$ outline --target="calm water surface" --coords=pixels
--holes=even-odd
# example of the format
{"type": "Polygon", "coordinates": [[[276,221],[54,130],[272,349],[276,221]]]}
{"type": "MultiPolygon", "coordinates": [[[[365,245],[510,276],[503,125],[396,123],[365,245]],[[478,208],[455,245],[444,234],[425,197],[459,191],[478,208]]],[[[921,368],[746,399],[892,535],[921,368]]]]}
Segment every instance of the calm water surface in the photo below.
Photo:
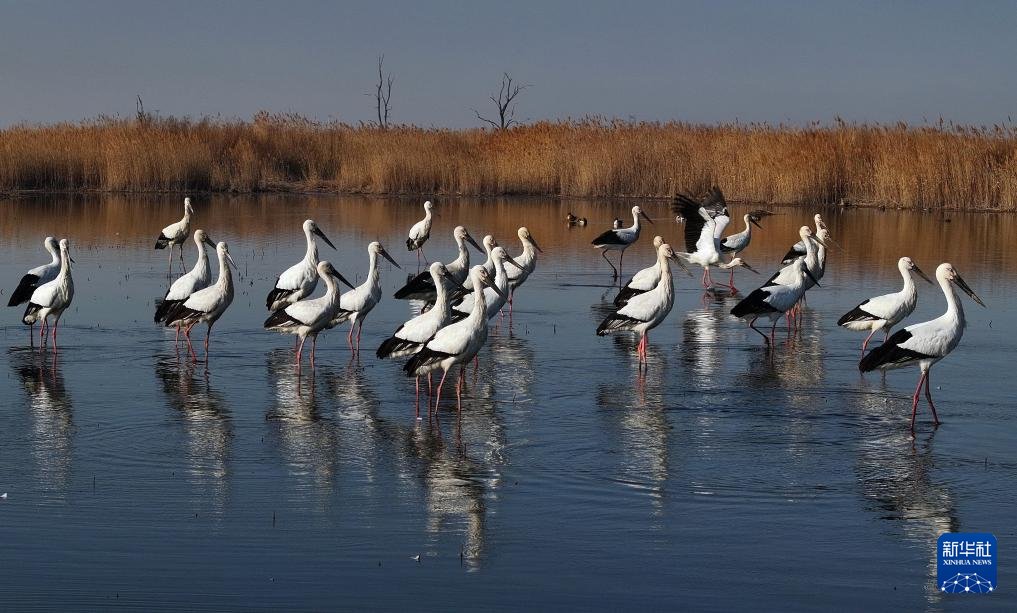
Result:
{"type": "MultiPolygon", "coordinates": [[[[628,220],[629,203],[438,200],[439,217],[426,250],[431,258],[452,258],[451,228],[461,222],[478,238],[490,232],[517,253],[516,228],[525,223],[545,250],[536,273],[517,295],[514,318],[493,331],[476,376],[469,376],[460,429],[453,404],[444,405],[438,426],[414,418],[413,385],[396,363],[374,359],[373,349],[411,314],[407,303],[390,299],[407,275],[385,263],[381,274],[386,297],[365,323],[362,355],[353,359],[339,330],[321,336],[316,371],[294,372],[291,338],[263,332],[264,298],[279,272],[303,256],[302,220],[312,216],[339,247],[321,250],[347,277],[365,277],[367,241],[379,239],[413,272],[416,258],[403,250],[404,233],[420,214],[419,201],[321,197],[197,197],[196,226],[229,243],[240,268],[236,301],[216,326],[210,365],[191,365],[174,351],[173,333],[151,324],[154,302],[168,287],[165,253],[150,249],[160,228],[181,216],[175,197],[16,199],[0,206],[0,270],[4,304],[24,270],[47,260],[40,243],[47,233],[72,240],[77,297],[63,320],[59,358],[30,349],[20,309],[5,310],[0,349],[0,492],[0,538],[4,561],[0,584],[4,609],[105,608],[173,609],[517,609],[528,604],[576,609],[777,607],[806,610],[824,606],[939,610],[1016,607],[1017,420],[1012,406],[1017,273],[1004,248],[1017,232],[1015,217],[917,214],[863,210],[825,211],[843,251],[832,253],[824,287],[810,291],[802,331],[768,356],[756,335],[727,313],[735,301],[705,298],[693,279],[678,277],[676,309],[651,337],[648,375],[638,378],[634,338],[593,335],[613,295],[607,267],[588,243],[616,215],[628,220]],[[963,298],[970,322],[959,350],[936,367],[935,391],[944,425],[934,431],[923,401],[915,440],[907,432],[915,370],[861,377],[855,369],[862,335],[838,329],[834,321],[863,298],[899,287],[895,260],[909,254],[928,272],[951,260],[990,307],[984,310],[963,298]],[[999,544],[999,591],[989,596],[943,596],[935,590],[936,538],[945,531],[994,532],[999,544]],[[567,229],[561,221],[570,209],[592,218],[591,227],[567,229]]],[[[779,209],[743,256],[754,266],[770,272],[813,210],[779,209]]],[[[677,242],[681,233],[661,203],[646,207],[657,223],[625,259],[628,272],[650,263],[653,231],[677,242]]],[[[938,316],[945,307],[939,289],[923,285],[914,322],[938,316]]],[[[742,271],[736,279],[745,291],[763,279],[742,271]]]]}

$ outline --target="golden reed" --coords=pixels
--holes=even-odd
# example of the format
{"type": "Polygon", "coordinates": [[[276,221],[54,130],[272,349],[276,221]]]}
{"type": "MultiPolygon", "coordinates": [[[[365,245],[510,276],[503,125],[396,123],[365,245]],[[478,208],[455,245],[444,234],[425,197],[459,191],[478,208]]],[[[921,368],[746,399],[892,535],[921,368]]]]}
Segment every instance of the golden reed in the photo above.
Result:
{"type": "Polygon", "coordinates": [[[132,192],[155,191],[313,191],[384,194],[549,195],[584,197],[668,197],[677,191],[700,192],[717,183],[731,200],[793,204],[841,202],[925,209],[1017,210],[1017,128],[1005,127],[851,125],[838,120],[833,126],[697,125],[682,123],[635,123],[597,119],[536,123],[503,131],[434,129],[405,126],[383,130],[337,123],[319,123],[296,116],[259,113],[251,122],[165,118],[110,119],[39,126],[23,125],[0,130],[0,191],[49,190],[132,192]]]}

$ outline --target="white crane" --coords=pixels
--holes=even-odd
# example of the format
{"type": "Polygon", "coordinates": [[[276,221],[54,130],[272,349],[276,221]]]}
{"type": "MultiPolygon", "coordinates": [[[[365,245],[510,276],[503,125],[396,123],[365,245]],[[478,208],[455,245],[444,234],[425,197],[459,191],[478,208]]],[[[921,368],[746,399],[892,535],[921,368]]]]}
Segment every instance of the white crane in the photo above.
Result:
{"type": "Polygon", "coordinates": [[[703,276],[701,281],[704,288],[709,288],[713,283],[710,273],[710,266],[719,265],[722,261],[719,246],[719,235],[729,219],[725,212],[713,217],[708,209],[686,197],[679,195],[674,204],[680,207],[680,214],[685,226],[685,239],[687,252],[675,252],[679,257],[687,262],[699,265],[703,268],[703,276]]]}
{"type": "MultiPolygon", "coordinates": [[[[763,228],[759,223],[760,218],[752,213],[742,216],[746,227],[743,231],[729,235],[720,240],[720,250],[722,254],[731,254],[732,259],[737,258],[739,254],[747,248],[751,242],[752,224],[761,229],[763,228]]],[[[731,266],[728,287],[735,291],[733,284],[733,268],[731,266]]]]}
{"type": "MultiPolygon", "coordinates": [[[[450,369],[457,364],[461,365],[460,375],[457,385],[457,398],[461,398],[461,390],[466,364],[476,356],[486,341],[488,333],[488,320],[486,316],[486,291],[473,291],[474,307],[467,319],[442,327],[422,349],[413,355],[404,367],[404,371],[409,375],[418,377],[441,368],[444,371],[436,393],[435,410],[439,405],[442,386],[450,369]]],[[[482,288],[486,286],[495,290],[504,300],[508,298],[496,288],[490,273],[480,265],[471,269],[470,276],[473,286],[482,288]]]]}
{"type": "Polygon", "coordinates": [[[930,371],[932,366],[953,351],[960,343],[966,323],[963,307],[953,286],[957,286],[981,306],[986,306],[962,278],[950,263],[943,263],[937,267],[936,276],[947,302],[947,311],[941,316],[932,320],[908,326],[896,332],[885,342],[868,353],[858,364],[862,373],[878,369],[886,370],[918,365],[921,373],[913,398],[911,429],[913,433],[920,392],[924,384],[926,399],[932,411],[935,425],[940,424],[930,391],[930,371]]]}
{"type": "MultiPolygon", "coordinates": [[[[799,241],[792,246],[784,256],[781,263],[786,265],[789,264],[796,259],[806,254],[806,246],[804,241],[799,241]]],[[[822,215],[818,213],[814,215],[814,220],[816,228],[815,235],[818,236],[821,230],[828,229],[822,218],[822,215]]]]}
{"type": "MultiPolygon", "coordinates": [[[[495,281],[495,288],[484,288],[483,290],[487,295],[485,300],[487,320],[493,318],[505,304],[509,290],[509,281],[507,271],[505,266],[506,262],[513,265],[517,269],[522,269],[522,265],[512,258],[503,247],[497,246],[492,251],[492,261],[494,265],[495,281]]],[[[475,307],[476,302],[467,296],[459,303],[454,305],[452,315],[453,321],[459,321],[469,315],[475,307]]]]}
{"type": "MultiPolygon", "coordinates": [[[[622,307],[634,296],[647,292],[657,286],[661,277],[661,268],[656,260],[652,265],[635,273],[617,295],[612,303],[617,307],[622,307]]],[[[655,255],[665,240],[660,236],[655,236],[652,243],[655,255]]],[[[681,259],[673,260],[691,277],[693,276],[681,259]]]]}
{"type": "Polygon", "coordinates": [[[12,294],[8,303],[9,307],[17,306],[29,300],[36,289],[40,286],[56,278],[61,268],[61,258],[59,246],[55,238],[49,236],[44,239],[44,248],[52,255],[49,263],[38,266],[27,271],[12,294]]]}
{"type": "MultiPolygon", "coordinates": [[[[805,291],[805,279],[810,278],[816,281],[803,261],[798,261],[788,267],[794,272],[794,277],[789,284],[769,283],[753,291],[736,305],[731,311],[732,315],[740,318],[749,320],[749,326],[763,337],[767,345],[771,345],[777,321],[793,307],[798,302],[805,291]],[[755,322],[759,317],[769,318],[773,323],[769,337],[753,326],[755,322]]],[[[808,230],[807,226],[802,228],[808,230]]]]}
{"type": "Polygon", "coordinates": [[[537,261],[537,252],[544,253],[527,228],[525,226],[518,229],[517,235],[522,244],[523,250],[521,254],[514,259],[521,267],[506,270],[509,286],[509,295],[508,302],[510,316],[513,308],[513,298],[515,289],[522,285],[535,270],[537,261]]]}
{"type": "Polygon", "coordinates": [[[183,244],[190,235],[190,223],[194,211],[189,197],[184,197],[184,217],[179,221],[163,228],[153,247],[157,250],[169,247],[168,264],[172,271],[172,260],[173,248],[179,246],[180,248],[180,255],[181,269],[184,269],[183,250],[183,244]]]}
{"type": "Polygon", "coordinates": [[[913,272],[931,284],[931,280],[913,261],[910,257],[901,257],[898,262],[898,268],[903,278],[903,288],[898,292],[882,295],[865,300],[840,318],[837,323],[841,327],[856,331],[872,330],[862,344],[862,355],[866,351],[868,342],[877,331],[884,330],[884,342],[889,336],[890,329],[912,314],[917,305],[918,295],[911,273],[913,272]]]}
{"type": "Polygon", "coordinates": [[[37,287],[32,294],[22,319],[23,323],[30,326],[40,320],[44,323],[40,327],[40,342],[44,341],[47,327],[52,327],[51,335],[55,351],[57,338],[57,327],[62,314],[70,305],[74,296],[74,286],[71,270],[72,259],[69,254],[69,241],[62,238],[59,242],[60,261],[60,268],[55,278],[48,282],[37,287]],[[53,317],[52,326],[48,326],[48,320],[53,317]]]}
{"type": "Polygon", "coordinates": [[[341,295],[338,306],[328,327],[332,328],[347,321],[351,322],[347,341],[353,349],[353,331],[356,326],[357,331],[355,351],[359,352],[361,336],[364,321],[371,310],[377,305],[381,298],[380,275],[377,264],[377,259],[379,255],[383,257],[396,267],[401,268],[379,242],[375,241],[368,244],[369,266],[368,274],[364,283],[341,295]]]}
{"type": "Polygon", "coordinates": [[[623,261],[624,253],[627,248],[638,240],[641,228],[640,223],[640,217],[644,218],[649,223],[653,224],[652,220],[645,214],[639,206],[632,207],[633,225],[627,228],[611,229],[604,232],[591,242],[594,247],[601,250],[602,256],[611,267],[615,278],[620,277],[623,261]],[[618,268],[613,265],[607,257],[607,251],[620,251],[618,268]]]}
{"type": "MultiPolygon", "coordinates": [[[[460,286],[466,280],[469,270],[470,258],[467,246],[467,242],[479,251],[485,251],[463,226],[457,226],[453,232],[453,237],[456,242],[458,250],[458,257],[445,267],[450,275],[460,286]]],[[[421,300],[430,302],[434,300],[436,291],[430,271],[426,270],[414,277],[394,294],[395,299],[421,300]]]]}
{"type": "Polygon", "coordinates": [[[312,337],[312,346],[310,356],[310,366],[314,368],[315,360],[316,339],[319,333],[329,325],[339,304],[339,296],[338,279],[348,283],[329,261],[320,261],[316,269],[326,288],[326,293],[320,297],[298,301],[276,311],[264,322],[264,328],[283,333],[295,334],[299,339],[299,344],[294,358],[299,369],[301,361],[302,349],[308,336],[312,337]]]}
{"type": "Polygon", "coordinates": [[[595,332],[600,336],[623,330],[633,331],[640,335],[640,341],[637,350],[640,364],[646,364],[646,348],[648,340],[648,332],[662,322],[672,309],[674,301],[674,287],[669,262],[677,260],[678,256],[668,244],[664,243],[657,250],[657,265],[660,270],[660,280],[654,288],[641,294],[630,297],[627,303],[604,319],[595,332]]]}
{"type": "Polygon", "coordinates": [[[236,267],[225,242],[219,242],[216,247],[219,264],[219,276],[216,283],[192,294],[184,301],[176,305],[166,316],[164,320],[166,326],[177,326],[183,328],[189,351],[193,360],[198,361],[190,340],[190,331],[195,325],[204,321],[207,325],[207,331],[204,343],[206,365],[208,361],[208,348],[212,326],[222,315],[232,302],[234,297],[234,284],[229,266],[236,267]]]}
{"type": "Polygon", "coordinates": [[[432,211],[433,205],[431,201],[425,201],[423,207],[425,212],[424,218],[413,225],[409,231],[406,242],[407,250],[412,251],[416,250],[418,257],[418,267],[422,256],[426,264],[427,260],[423,252],[423,246],[428,239],[430,234],[432,223],[432,211]]]}
{"type": "MultiPolygon", "coordinates": [[[[491,235],[485,235],[482,240],[482,244],[487,257],[485,261],[482,265],[492,278],[495,273],[495,268],[493,258],[493,251],[498,245],[497,240],[491,235]]],[[[474,290],[472,276],[468,276],[463,282],[463,286],[469,293],[474,290]]],[[[456,297],[455,302],[460,297],[456,297]]]]}
{"type": "Polygon", "coordinates": [[[318,278],[317,266],[319,258],[315,236],[322,238],[329,246],[335,249],[333,244],[318,226],[314,220],[308,219],[303,222],[302,227],[305,236],[307,247],[304,258],[298,263],[292,266],[279,275],[273,289],[268,294],[266,300],[266,306],[268,310],[274,312],[308,296],[313,292],[317,284],[318,278]]]}
{"type": "MultiPolygon", "coordinates": [[[[211,274],[209,260],[204,246],[208,245],[215,248],[216,244],[208,237],[204,230],[199,229],[194,232],[193,239],[197,248],[197,260],[192,270],[184,274],[172,283],[161,302],[157,306],[154,318],[154,323],[164,323],[167,316],[176,306],[184,301],[195,292],[208,287],[211,283],[211,274]]],[[[176,326],[176,341],[178,341],[180,328],[176,326]]]]}

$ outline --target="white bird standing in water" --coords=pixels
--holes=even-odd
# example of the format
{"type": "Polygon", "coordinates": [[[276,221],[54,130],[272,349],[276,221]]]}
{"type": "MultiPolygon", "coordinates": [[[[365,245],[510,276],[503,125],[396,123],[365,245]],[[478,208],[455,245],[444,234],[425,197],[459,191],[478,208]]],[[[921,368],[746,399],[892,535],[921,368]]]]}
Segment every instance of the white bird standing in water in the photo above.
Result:
{"type": "Polygon", "coordinates": [[[207,332],[204,344],[206,365],[208,361],[208,352],[210,335],[212,326],[222,315],[232,302],[234,297],[234,286],[230,266],[236,267],[225,242],[219,242],[216,247],[219,264],[219,277],[216,283],[192,294],[184,302],[176,304],[164,319],[166,327],[174,326],[183,327],[189,350],[193,360],[198,361],[190,340],[190,332],[194,325],[203,322],[207,323],[207,332]]]}
{"type": "Polygon", "coordinates": [[[312,337],[312,346],[310,356],[310,366],[314,368],[315,360],[316,339],[319,333],[329,325],[339,304],[339,296],[338,279],[349,285],[349,282],[327,261],[320,261],[316,268],[321,280],[326,284],[326,293],[321,297],[302,300],[291,304],[273,313],[264,323],[264,328],[278,332],[293,334],[299,338],[299,344],[294,358],[299,368],[301,361],[302,349],[308,336],[312,337]]]}
{"type": "MultiPolygon", "coordinates": [[[[491,235],[485,235],[482,240],[482,244],[487,256],[485,261],[482,265],[489,275],[493,277],[495,273],[495,267],[493,259],[493,251],[498,245],[497,240],[491,235]]],[[[474,289],[472,276],[468,276],[463,283],[463,287],[471,293],[474,289]]]]}
{"type": "MultiPolygon", "coordinates": [[[[470,257],[466,246],[467,242],[479,251],[484,251],[483,249],[463,226],[457,226],[453,232],[453,237],[456,242],[458,250],[458,257],[446,266],[449,275],[461,286],[466,279],[469,271],[470,257]]],[[[429,270],[418,274],[394,294],[395,299],[405,299],[431,301],[435,299],[436,290],[429,270]]]]}
{"type": "Polygon", "coordinates": [[[318,278],[317,264],[319,263],[319,256],[315,236],[322,238],[329,246],[335,249],[333,244],[313,220],[309,219],[303,222],[302,226],[307,245],[305,256],[300,262],[292,266],[279,275],[273,289],[268,294],[266,300],[267,309],[274,312],[308,296],[313,292],[317,284],[318,278]]]}
{"type": "Polygon", "coordinates": [[[39,286],[55,279],[61,268],[61,261],[60,248],[55,238],[50,236],[44,239],[44,247],[51,255],[51,262],[38,266],[27,271],[12,294],[8,303],[9,307],[17,306],[29,300],[34,292],[39,286]]]}
{"type": "MultiPolygon", "coordinates": [[[[745,229],[738,233],[732,234],[720,239],[720,250],[722,254],[731,254],[732,260],[738,257],[740,253],[748,247],[751,241],[752,224],[761,229],[763,228],[759,223],[759,217],[750,213],[743,216],[745,225],[745,229]]],[[[733,284],[733,267],[730,267],[730,273],[728,287],[735,291],[733,284]]]]}
{"type": "Polygon", "coordinates": [[[184,269],[183,250],[183,245],[190,234],[190,226],[191,218],[194,213],[190,197],[184,197],[184,217],[179,221],[163,228],[153,248],[157,250],[169,247],[168,264],[172,271],[172,262],[173,248],[179,246],[180,248],[180,256],[181,268],[184,269]]]}
{"type": "Polygon", "coordinates": [[[931,280],[913,261],[910,257],[901,257],[898,262],[898,269],[903,279],[903,288],[898,292],[869,298],[841,317],[837,322],[839,326],[856,331],[871,330],[862,345],[862,355],[866,351],[868,342],[877,331],[884,330],[884,342],[889,336],[890,329],[913,313],[917,305],[918,292],[910,272],[913,272],[931,284],[931,280]]]}
{"type": "Polygon", "coordinates": [[[74,296],[74,286],[71,270],[72,259],[69,254],[69,243],[67,239],[62,239],[58,242],[61,262],[59,271],[54,279],[37,287],[32,294],[22,319],[23,323],[30,326],[40,320],[44,323],[40,328],[40,341],[44,341],[49,318],[53,318],[51,337],[56,350],[57,332],[58,324],[63,312],[70,306],[74,296]]]}
{"type": "MultiPolygon", "coordinates": [[[[806,254],[806,245],[804,240],[794,244],[784,256],[781,263],[786,265],[789,264],[796,259],[806,254]]],[[[822,218],[822,215],[818,213],[814,215],[814,220],[816,228],[815,235],[818,236],[821,230],[828,229],[822,218]]]]}
{"type": "MultiPolygon", "coordinates": [[[[732,315],[740,318],[749,320],[749,326],[763,337],[768,347],[772,343],[777,320],[796,305],[806,291],[805,284],[806,279],[815,280],[804,261],[797,261],[788,267],[794,274],[794,278],[787,284],[782,284],[771,282],[755,290],[737,304],[731,311],[732,315]],[[754,326],[755,321],[761,317],[769,318],[773,322],[769,337],[754,326]]],[[[809,230],[806,226],[802,230],[809,230]]]]}
{"type": "Polygon", "coordinates": [[[365,282],[342,295],[329,327],[334,327],[347,321],[351,322],[348,337],[348,342],[353,349],[353,330],[357,327],[355,351],[359,351],[363,324],[368,314],[380,302],[381,294],[380,275],[377,264],[379,254],[396,267],[401,268],[378,241],[374,241],[368,245],[369,263],[369,270],[365,282]]]}
{"type": "Polygon", "coordinates": [[[604,232],[591,242],[594,247],[601,250],[602,256],[611,267],[615,278],[620,276],[623,263],[624,252],[631,245],[638,240],[641,230],[640,221],[641,217],[653,225],[652,220],[645,214],[639,206],[632,207],[633,225],[627,228],[611,229],[604,232]],[[619,264],[617,268],[607,257],[607,251],[620,251],[619,264]]]}
{"type": "MultiPolygon", "coordinates": [[[[458,363],[462,366],[457,386],[457,398],[461,398],[461,390],[466,364],[475,357],[486,341],[488,333],[488,319],[486,315],[486,291],[473,291],[474,305],[471,313],[466,319],[443,327],[425,345],[420,351],[414,354],[404,367],[404,371],[411,376],[419,376],[427,374],[440,368],[444,371],[436,393],[435,410],[439,407],[441,390],[445,379],[450,369],[458,363]]],[[[479,288],[489,287],[500,294],[502,299],[507,300],[507,296],[500,293],[489,273],[481,265],[471,269],[470,278],[474,287],[479,288]]]]}
{"type": "Polygon", "coordinates": [[[640,364],[646,364],[646,350],[648,339],[648,332],[662,322],[672,309],[674,302],[674,288],[669,262],[677,260],[677,255],[668,244],[664,243],[657,248],[657,263],[660,273],[660,280],[654,288],[641,294],[631,296],[626,304],[604,319],[597,329],[597,335],[601,336],[622,330],[634,331],[641,336],[637,350],[640,364]]]}
{"type": "Polygon", "coordinates": [[[523,246],[523,252],[515,258],[521,268],[506,269],[509,286],[509,295],[508,302],[510,316],[512,312],[514,291],[525,282],[534,271],[536,267],[538,252],[543,253],[541,249],[526,227],[519,227],[517,234],[523,246]]]}
{"type": "Polygon", "coordinates": [[[682,217],[685,223],[685,239],[687,252],[675,252],[679,257],[687,262],[699,265],[703,268],[703,275],[701,281],[704,288],[709,288],[713,283],[709,267],[719,265],[722,261],[718,247],[719,241],[716,237],[718,227],[717,222],[704,207],[690,201],[682,207],[682,217]]]}
{"type": "MultiPolygon", "coordinates": [[[[157,307],[154,319],[154,323],[164,323],[167,316],[176,306],[184,301],[195,292],[207,288],[211,283],[211,271],[208,257],[204,246],[208,245],[215,248],[216,244],[208,237],[204,230],[199,229],[194,232],[193,239],[197,248],[197,260],[192,270],[175,280],[167,291],[163,299],[157,307]]],[[[178,325],[176,341],[178,339],[180,329],[178,325]]]]}
{"type": "Polygon", "coordinates": [[[418,257],[418,267],[422,256],[426,264],[427,260],[423,252],[423,246],[429,237],[432,225],[432,211],[433,205],[431,201],[425,201],[423,206],[425,213],[424,218],[413,225],[409,231],[406,242],[407,250],[412,251],[416,250],[418,257]]]}
{"type": "Polygon", "coordinates": [[[924,384],[926,399],[932,411],[935,425],[940,424],[930,391],[930,371],[932,366],[953,351],[960,343],[966,323],[963,307],[952,285],[958,286],[978,304],[985,307],[982,301],[949,263],[943,263],[936,269],[936,277],[947,300],[947,311],[939,318],[905,327],[892,335],[888,340],[861,359],[858,367],[863,373],[878,369],[886,370],[918,365],[921,373],[913,398],[911,425],[912,433],[921,390],[924,384]]]}

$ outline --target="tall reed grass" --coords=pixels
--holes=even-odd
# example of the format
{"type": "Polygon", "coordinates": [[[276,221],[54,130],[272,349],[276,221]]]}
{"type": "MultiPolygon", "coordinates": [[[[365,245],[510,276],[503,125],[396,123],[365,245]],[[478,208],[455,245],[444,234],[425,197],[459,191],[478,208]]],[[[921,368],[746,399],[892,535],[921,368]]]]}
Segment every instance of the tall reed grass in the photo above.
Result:
{"type": "Polygon", "coordinates": [[[251,121],[195,120],[170,118],[110,119],[40,126],[24,125],[0,130],[0,190],[141,191],[316,191],[383,194],[548,195],[587,197],[667,197],[678,191],[699,192],[717,183],[731,200],[796,204],[847,201],[910,208],[1017,210],[1017,129],[1006,127],[981,128],[957,126],[857,125],[842,123],[802,127],[727,124],[635,123],[595,119],[536,123],[503,131],[434,129],[405,126],[385,130],[337,123],[318,123],[298,116],[261,113],[251,121]]]}

